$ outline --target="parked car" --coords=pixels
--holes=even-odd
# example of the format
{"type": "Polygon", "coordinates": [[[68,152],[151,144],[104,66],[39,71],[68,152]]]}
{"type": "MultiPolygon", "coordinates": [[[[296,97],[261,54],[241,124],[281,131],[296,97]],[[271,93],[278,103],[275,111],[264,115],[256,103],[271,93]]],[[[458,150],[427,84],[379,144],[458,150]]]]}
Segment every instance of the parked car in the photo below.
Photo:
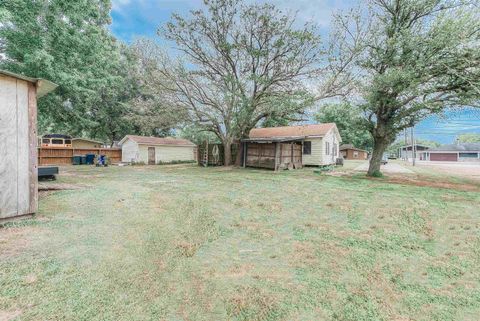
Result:
{"type": "Polygon", "coordinates": [[[382,157],[381,163],[382,165],[386,165],[388,162],[388,154],[384,153],[382,157]]]}

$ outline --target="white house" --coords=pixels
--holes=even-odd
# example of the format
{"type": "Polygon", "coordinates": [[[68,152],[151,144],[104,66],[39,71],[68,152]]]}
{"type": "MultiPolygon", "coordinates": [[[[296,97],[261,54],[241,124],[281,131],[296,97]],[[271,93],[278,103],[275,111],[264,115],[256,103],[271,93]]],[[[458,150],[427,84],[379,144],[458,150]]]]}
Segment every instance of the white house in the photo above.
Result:
{"type": "Polygon", "coordinates": [[[480,143],[460,143],[456,144],[443,145],[438,147],[429,148],[425,151],[419,152],[420,156],[420,160],[431,161],[442,161],[465,162],[480,162],[480,143]]]}
{"type": "Polygon", "coordinates": [[[323,123],[310,125],[292,126],[265,128],[254,128],[249,132],[249,143],[264,143],[270,140],[296,142],[302,144],[301,164],[305,166],[318,166],[335,164],[336,160],[339,156],[339,146],[342,141],[340,134],[335,123],[323,123]]]}
{"type": "Polygon", "coordinates": [[[188,140],[169,137],[165,138],[140,136],[132,135],[126,135],[119,143],[122,149],[122,162],[129,163],[142,163],[152,165],[160,163],[165,163],[179,161],[194,161],[196,158],[196,145],[188,140]]]}

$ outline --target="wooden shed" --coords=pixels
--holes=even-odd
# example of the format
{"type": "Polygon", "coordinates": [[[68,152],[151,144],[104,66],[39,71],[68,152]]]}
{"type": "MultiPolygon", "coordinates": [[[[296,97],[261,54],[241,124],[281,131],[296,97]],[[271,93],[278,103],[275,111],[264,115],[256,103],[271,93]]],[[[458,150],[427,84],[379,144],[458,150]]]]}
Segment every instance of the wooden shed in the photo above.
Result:
{"type": "Polygon", "coordinates": [[[151,137],[131,135],[126,135],[120,142],[122,149],[122,162],[129,163],[141,163],[151,165],[163,163],[182,162],[194,162],[196,158],[196,145],[188,140],[184,139],[169,137],[164,138],[156,137],[151,137]]]}
{"type": "Polygon", "coordinates": [[[253,167],[277,170],[284,169],[296,169],[302,167],[302,149],[304,137],[289,137],[291,138],[247,139],[241,140],[244,145],[243,164],[244,167],[253,167]]]}
{"type": "Polygon", "coordinates": [[[37,98],[42,96],[55,89],[57,85],[45,80],[27,77],[9,72],[0,70],[0,190],[0,222],[34,214],[38,207],[38,177],[37,154],[37,98]]]}

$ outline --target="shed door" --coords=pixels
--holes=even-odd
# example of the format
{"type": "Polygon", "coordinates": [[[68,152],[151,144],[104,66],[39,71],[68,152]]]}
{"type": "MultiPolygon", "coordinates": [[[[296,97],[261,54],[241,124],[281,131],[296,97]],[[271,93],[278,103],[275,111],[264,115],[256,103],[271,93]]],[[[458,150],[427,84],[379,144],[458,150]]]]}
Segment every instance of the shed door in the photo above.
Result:
{"type": "Polygon", "coordinates": [[[0,77],[0,189],[0,218],[6,218],[18,215],[29,214],[30,198],[29,148],[29,130],[28,107],[28,83],[8,77],[0,77]]]}
{"type": "Polygon", "coordinates": [[[156,163],[155,158],[155,147],[148,147],[148,165],[155,165],[156,163]]]}
{"type": "Polygon", "coordinates": [[[457,153],[430,153],[430,161],[457,161],[457,153]]]}

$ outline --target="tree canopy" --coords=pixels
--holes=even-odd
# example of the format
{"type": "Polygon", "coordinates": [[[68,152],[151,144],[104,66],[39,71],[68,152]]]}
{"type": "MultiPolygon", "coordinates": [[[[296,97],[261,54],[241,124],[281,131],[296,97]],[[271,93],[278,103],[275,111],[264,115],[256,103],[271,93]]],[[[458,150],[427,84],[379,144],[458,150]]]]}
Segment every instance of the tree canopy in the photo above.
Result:
{"type": "Polygon", "coordinates": [[[217,135],[225,146],[225,163],[230,163],[230,146],[234,141],[247,135],[249,130],[262,120],[270,116],[282,117],[297,113],[313,103],[313,99],[305,86],[305,80],[312,76],[321,55],[320,40],[314,27],[308,24],[301,28],[294,27],[295,17],[282,12],[271,4],[249,4],[240,0],[208,0],[204,9],[193,11],[187,18],[176,14],[160,33],[170,40],[176,43],[177,47],[183,54],[185,61],[177,64],[167,61],[164,65],[164,76],[169,80],[165,88],[178,107],[188,112],[192,123],[217,135]]]}
{"type": "Polygon", "coordinates": [[[457,138],[458,142],[463,143],[480,143],[480,133],[466,133],[464,134],[459,134],[457,138]]]}
{"type": "Polygon", "coordinates": [[[107,28],[110,22],[110,0],[91,0],[79,1],[57,0],[3,0],[0,15],[1,22],[0,26],[1,52],[5,57],[0,62],[0,68],[34,77],[39,77],[51,80],[60,86],[52,93],[39,101],[39,132],[53,131],[110,140],[118,139],[132,129],[123,120],[128,108],[127,103],[135,92],[135,84],[131,82],[128,73],[129,65],[132,61],[127,53],[128,49],[114,38],[107,28]]]}
{"type": "Polygon", "coordinates": [[[367,127],[367,123],[360,107],[347,103],[336,103],[326,104],[320,107],[319,111],[315,114],[315,120],[321,123],[327,123],[332,122],[336,123],[337,127],[338,128],[344,144],[351,144],[358,148],[369,150],[371,150],[373,145],[373,141],[370,133],[367,127]]]}
{"type": "Polygon", "coordinates": [[[399,132],[414,125],[429,115],[441,113],[447,108],[457,108],[463,106],[479,106],[480,88],[480,20],[479,8],[469,1],[447,0],[424,0],[408,1],[386,0],[370,0],[364,10],[338,16],[336,20],[337,34],[344,34],[338,40],[345,43],[338,54],[352,57],[352,52],[356,53],[350,67],[355,71],[357,88],[355,99],[361,98],[361,105],[366,115],[374,142],[374,148],[368,174],[373,175],[378,173],[383,152],[395,139],[399,132]]]}

